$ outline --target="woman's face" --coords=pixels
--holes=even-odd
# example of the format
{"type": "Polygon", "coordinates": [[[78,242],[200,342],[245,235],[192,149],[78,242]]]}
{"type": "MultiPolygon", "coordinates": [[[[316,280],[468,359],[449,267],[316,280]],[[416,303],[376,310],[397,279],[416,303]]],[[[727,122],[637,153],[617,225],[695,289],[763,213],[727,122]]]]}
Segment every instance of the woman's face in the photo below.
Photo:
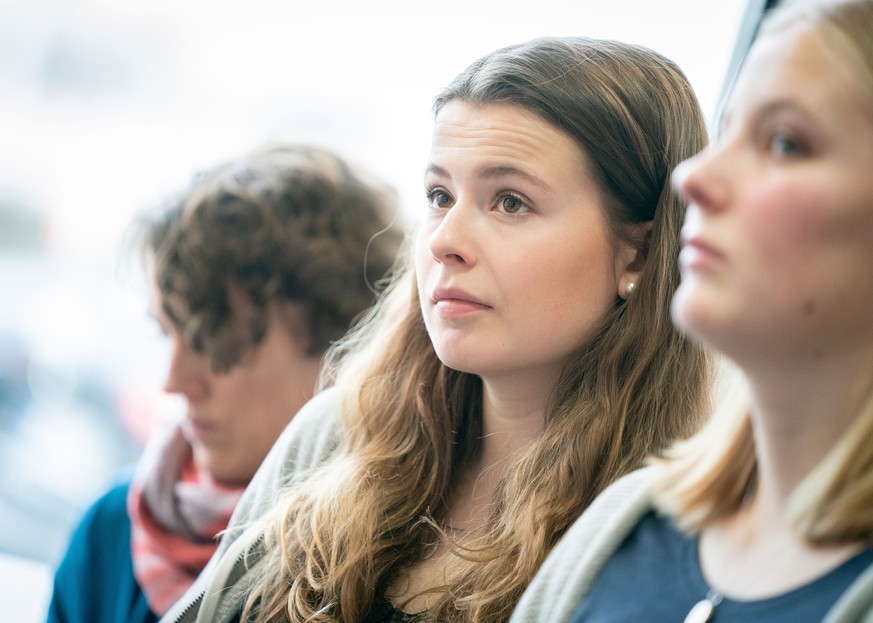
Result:
{"type": "Polygon", "coordinates": [[[480,375],[486,382],[508,380],[516,386],[530,384],[543,390],[552,386],[569,355],[587,340],[623,291],[628,277],[625,269],[636,253],[625,245],[615,245],[608,231],[600,191],[591,174],[588,160],[574,140],[537,116],[513,105],[491,104],[476,108],[454,99],[438,112],[425,179],[427,212],[416,239],[416,270],[420,301],[425,323],[439,359],[451,368],[480,375]]]}
{"type": "Polygon", "coordinates": [[[673,181],[690,203],[685,222],[680,262],[683,278],[673,302],[674,321],[686,332],[701,338],[742,363],[775,356],[794,363],[825,358],[843,348],[873,348],[873,182],[873,109],[847,64],[813,31],[796,26],[766,35],[753,46],[727,107],[719,140],[707,150],[679,166],[673,181]]]}

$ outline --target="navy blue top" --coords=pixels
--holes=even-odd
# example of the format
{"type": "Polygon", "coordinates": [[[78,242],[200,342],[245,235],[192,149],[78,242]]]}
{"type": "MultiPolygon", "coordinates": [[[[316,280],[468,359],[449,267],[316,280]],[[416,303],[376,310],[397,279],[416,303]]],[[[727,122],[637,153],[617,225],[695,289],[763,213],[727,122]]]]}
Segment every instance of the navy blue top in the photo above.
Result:
{"type": "Polygon", "coordinates": [[[131,523],[127,511],[128,480],[112,488],[87,510],[74,532],[65,555],[56,572],[52,598],[48,609],[47,623],[156,623],[158,618],[150,609],[133,573],[131,549],[131,523]]]}
{"type": "MultiPolygon", "coordinates": [[[[635,621],[651,623],[675,623],[683,621],[693,606],[705,597],[710,589],[701,572],[698,554],[698,539],[689,537],[679,532],[671,520],[650,511],[609,560],[572,618],[570,623],[613,623],[635,621]]],[[[752,601],[737,601],[726,598],[714,609],[712,623],[763,621],[770,623],[818,623],[848,587],[873,561],[873,548],[867,548],[829,573],[803,586],[772,598],[752,601]]]]}

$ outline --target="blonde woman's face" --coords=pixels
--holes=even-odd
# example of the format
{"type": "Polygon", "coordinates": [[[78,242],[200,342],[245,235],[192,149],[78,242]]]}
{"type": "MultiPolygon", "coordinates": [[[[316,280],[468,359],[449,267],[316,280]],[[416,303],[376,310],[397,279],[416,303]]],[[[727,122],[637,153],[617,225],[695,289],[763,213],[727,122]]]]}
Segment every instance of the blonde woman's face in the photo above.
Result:
{"type": "Polygon", "coordinates": [[[795,26],[766,35],[753,46],[727,107],[720,137],[710,148],[677,168],[673,182],[689,201],[680,256],[682,283],[673,300],[673,316],[680,328],[707,341],[743,364],[757,359],[779,357],[793,365],[830,356],[844,349],[862,349],[868,362],[873,354],[873,161],[873,106],[847,61],[836,54],[819,35],[808,29],[795,26]]]}
{"type": "Polygon", "coordinates": [[[480,375],[486,383],[504,380],[518,388],[533,387],[548,392],[571,353],[591,337],[591,333],[624,290],[625,268],[633,258],[633,251],[615,248],[608,231],[599,188],[592,177],[587,158],[569,136],[521,108],[505,104],[476,107],[452,100],[438,113],[426,176],[427,212],[416,239],[416,269],[421,307],[427,329],[440,359],[449,367],[480,375]]]}

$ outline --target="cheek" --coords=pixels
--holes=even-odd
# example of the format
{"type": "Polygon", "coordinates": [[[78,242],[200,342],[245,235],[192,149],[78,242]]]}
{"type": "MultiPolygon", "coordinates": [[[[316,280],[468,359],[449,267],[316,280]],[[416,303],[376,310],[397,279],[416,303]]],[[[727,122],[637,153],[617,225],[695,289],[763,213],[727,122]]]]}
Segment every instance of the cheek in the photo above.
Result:
{"type": "Polygon", "coordinates": [[[554,251],[544,251],[541,262],[527,275],[520,266],[516,272],[519,282],[528,284],[528,291],[536,291],[539,308],[552,327],[582,328],[586,331],[595,325],[605,314],[614,301],[616,292],[611,249],[600,240],[583,240],[581,244],[554,245],[552,249],[562,249],[561,254],[554,251]]]}
{"type": "Polygon", "coordinates": [[[252,399],[259,400],[259,395],[262,389],[257,379],[248,378],[248,375],[242,374],[237,370],[233,370],[229,375],[223,376],[217,381],[212,384],[215,409],[223,413],[225,421],[231,424],[241,420],[245,420],[252,407],[252,399]]]}
{"type": "Polygon", "coordinates": [[[798,174],[778,184],[774,183],[749,198],[739,242],[748,253],[742,257],[743,277],[748,286],[747,298],[780,306],[783,322],[787,322],[794,312],[809,316],[816,309],[834,309],[845,288],[845,277],[859,258],[852,249],[870,248],[869,237],[871,230],[864,231],[857,217],[859,211],[851,206],[853,202],[843,189],[851,186],[848,181],[811,173],[802,176],[798,174]],[[859,233],[868,237],[861,241],[859,233]]]}
{"type": "Polygon", "coordinates": [[[786,181],[782,183],[775,183],[750,194],[746,203],[749,207],[745,216],[745,226],[742,233],[753,245],[756,253],[765,268],[782,267],[787,270],[794,270],[803,266],[808,259],[808,255],[822,235],[824,197],[811,188],[786,181]]]}

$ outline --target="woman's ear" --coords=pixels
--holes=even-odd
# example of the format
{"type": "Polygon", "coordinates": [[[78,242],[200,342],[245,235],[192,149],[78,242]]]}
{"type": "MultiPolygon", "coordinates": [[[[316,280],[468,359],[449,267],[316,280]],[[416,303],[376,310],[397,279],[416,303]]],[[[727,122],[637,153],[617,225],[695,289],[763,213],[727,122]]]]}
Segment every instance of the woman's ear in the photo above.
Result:
{"type": "Polygon", "coordinates": [[[638,281],[645,265],[647,258],[652,234],[653,220],[629,226],[626,232],[626,236],[619,242],[616,257],[616,271],[617,295],[623,299],[627,299],[638,286],[638,281]]]}

